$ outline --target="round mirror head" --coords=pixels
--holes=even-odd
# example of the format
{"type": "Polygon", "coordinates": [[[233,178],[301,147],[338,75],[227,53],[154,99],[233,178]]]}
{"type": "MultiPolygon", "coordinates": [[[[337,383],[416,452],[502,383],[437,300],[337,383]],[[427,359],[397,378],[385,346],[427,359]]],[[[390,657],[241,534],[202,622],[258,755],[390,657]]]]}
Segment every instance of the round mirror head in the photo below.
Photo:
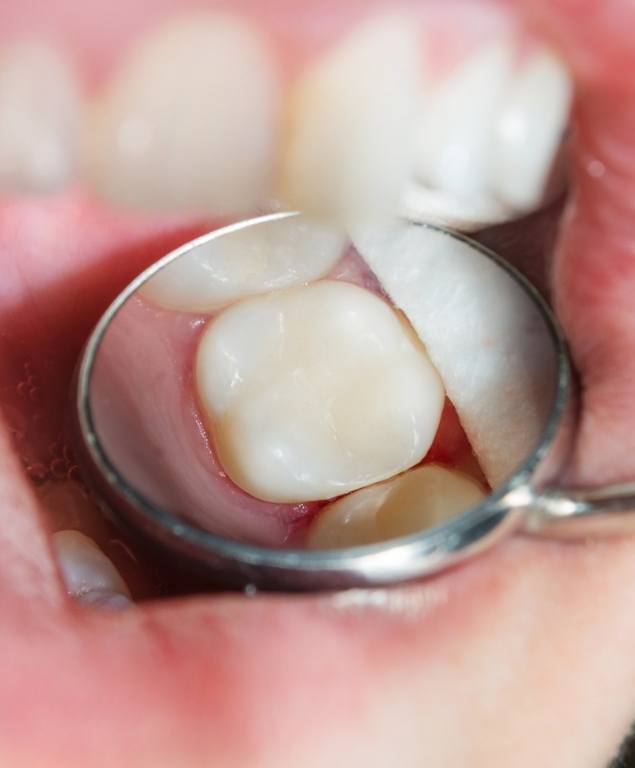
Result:
{"type": "Polygon", "coordinates": [[[134,508],[137,526],[165,530],[157,537],[192,536],[209,548],[221,541],[240,555],[271,550],[318,564],[315,552],[370,551],[391,541],[413,542],[453,525],[482,527],[485,519],[498,523],[496,499],[535,469],[549,443],[562,406],[563,348],[552,318],[538,294],[514,270],[479,245],[444,230],[406,223],[345,232],[295,214],[278,214],[225,228],[184,246],[144,273],[111,306],[90,340],[80,374],[79,404],[82,435],[100,480],[134,508]]]}

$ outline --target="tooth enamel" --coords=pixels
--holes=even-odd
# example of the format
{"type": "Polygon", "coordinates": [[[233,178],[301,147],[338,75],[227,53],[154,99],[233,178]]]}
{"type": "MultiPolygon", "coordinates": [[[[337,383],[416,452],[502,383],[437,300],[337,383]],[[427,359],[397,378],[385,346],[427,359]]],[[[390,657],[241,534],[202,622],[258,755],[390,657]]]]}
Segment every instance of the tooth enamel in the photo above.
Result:
{"type": "Polygon", "coordinates": [[[0,189],[23,192],[46,192],[60,188],[74,173],[78,146],[78,130],[80,103],[79,87],[71,67],[59,52],[41,43],[23,43],[9,50],[0,60],[0,189]]]}
{"type": "Polygon", "coordinates": [[[484,195],[476,195],[465,199],[439,190],[435,190],[415,184],[408,184],[404,193],[402,215],[409,220],[431,224],[465,232],[473,232],[508,221],[512,216],[511,210],[496,200],[484,195]]]}
{"type": "Polygon", "coordinates": [[[494,137],[495,121],[505,92],[510,82],[513,62],[512,47],[506,40],[486,47],[464,62],[429,93],[424,105],[425,111],[422,128],[418,136],[416,173],[419,180],[429,187],[463,198],[475,197],[489,193],[490,184],[490,168],[495,150],[494,137]]]}
{"type": "Polygon", "coordinates": [[[187,311],[211,311],[238,298],[312,281],[327,274],[343,254],[346,238],[338,230],[301,218],[293,217],[270,222],[266,228],[249,227],[227,234],[196,249],[192,254],[180,258],[165,267],[146,284],[142,294],[148,299],[165,307],[187,311]]]}
{"type": "Polygon", "coordinates": [[[442,233],[415,225],[397,224],[390,227],[361,229],[352,239],[358,251],[369,265],[396,306],[402,309],[425,344],[431,359],[438,370],[488,482],[493,488],[514,472],[536,446],[547,421],[553,398],[553,382],[556,376],[552,344],[539,312],[527,295],[506,271],[484,257],[473,253],[466,244],[442,233]]]}
{"type": "Polygon", "coordinates": [[[201,340],[196,361],[196,386],[219,459],[231,480],[256,498],[283,503],[329,498],[387,478],[418,463],[426,453],[437,430],[444,399],[442,383],[414,334],[394,310],[375,294],[345,282],[322,281],[304,287],[288,289],[262,297],[248,299],[226,310],[210,324],[201,340]]]}
{"type": "Polygon", "coordinates": [[[329,549],[370,544],[404,536],[431,528],[475,506],[485,498],[485,494],[476,481],[462,473],[431,464],[407,472],[384,483],[359,490],[325,507],[312,523],[307,537],[307,547],[311,549],[329,549]]]}
{"type": "Polygon", "coordinates": [[[249,23],[230,15],[203,13],[167,23],[139,46],[92,111],[86,136],[85,166],[89,179],[102,196],[113,202],[141,207],[184,208],[217,213],[251,211],[265,196],[271,184],[271,168],[277,129],[279,86],[275,63],[264,38],[249,23]]]}
{"type": "Polygon", "coordinates": [[[495,190],[501,200],[519,210],[530,210],[540,204],[555,156],[566,128],[572,96],[572,82],[564,66],[554,54],[545,49],[533,54],[516,78],[505,102],[498,121],[496,135],[497,150],[494,160],[495,190]]]}
{"type": "Polygon", "coordinates": [[[420,48],[416,21],[407,15],[390,14],[373,18],[355,30],[300,78],[290,97],[280,175],[280,196],[290,205],[311,212],[345,219],[362,215],[380,215],[396,211],[402,185],[407,177],[412,158],[417,99],[420,91],[420,48]]]}
{"type": "Polygon", "coordinates": [[[114,604],[130,598],[130,593],[124,581],[113,564],[92,539],[77,530],[65,530],[53,534],[53,544],[69,595],[87,602],[114,604]]]}

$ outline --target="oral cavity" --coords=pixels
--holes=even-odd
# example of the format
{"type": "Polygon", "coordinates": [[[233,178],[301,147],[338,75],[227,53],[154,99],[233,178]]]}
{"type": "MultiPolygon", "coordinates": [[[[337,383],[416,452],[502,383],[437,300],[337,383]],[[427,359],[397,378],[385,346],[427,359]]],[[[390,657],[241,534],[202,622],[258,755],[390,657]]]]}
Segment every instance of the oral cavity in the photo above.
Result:
{"type": "MultiPolygon", "coordinates": [[[[0,114],[17,115],[24,130],[5,120],[11,136],[0,135],[0,182],[12,189],[56,189],[71,178],[81,146],[81,180],[105,201],[118,206],[224,214],[246,214],[271,205],[273,196],[284,205],[347,222],[405,213],[414,218],[469,231],[512,219],[542,206],[567,125],[571,98],[571,80],[555,52],[526,39],[510,23],[468,45],[450,66],[439,67],[435,40],[441,31],[426,18],[403,10],[361,19],[305,62],[283,62],[274,34],[268,35],[238,14],[205,12],[174,17],[148,33],[124,57],[103,87],[92,93],[78,137],[79,91],[75,76],[59,55],[8,54],[0,63],[0,114]]],[[[451,43],[455,33],[449,19],[442,31],[451,43]]]]}
{"type": "Polygon", "coordinates": [[[391,477],[419,463],[431,445],[439,423],[444,399],[443,385],[415,334],[387,303],[370,292],[342,282],[322,281],[313,284],[243,301],[214,319],[200,341],[196,365],[197,387],[215,448],[225,471],[237,485],[258,498],[279,503],[327,499],[391,477]]]}

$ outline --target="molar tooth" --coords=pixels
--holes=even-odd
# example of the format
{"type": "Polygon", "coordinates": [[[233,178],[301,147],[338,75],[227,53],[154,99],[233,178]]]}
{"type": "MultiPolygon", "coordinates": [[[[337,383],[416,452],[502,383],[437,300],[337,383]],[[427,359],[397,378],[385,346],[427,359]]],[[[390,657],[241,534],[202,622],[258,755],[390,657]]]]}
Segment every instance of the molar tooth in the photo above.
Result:
{"type": "Polygon", "coordinates": [[[278,502],[295,502],[329,498],[390,477],[418,463],[428,450],[437,430],[444,399],[443,386],[425,351],[411,329],[389,305],[373,293],[348,283],[323,280],[304,287],[293,288],[246,300],[224,311],[209,326],[200,341],[196,364],[196,386],[222,467],[237,485],[258,498],[278,502]]]}
{"type": "Polygon", "coordinates": [[[280,196],[294,207],[320,214],[346,219],[350,217],[393,214],[397,209],[401,187],[407,178],[412,158],[417,101],[420,90],[420,54],[416,20],[405,14],[387,14],[371,19],[353,31],[300,78],[290,97],[279,182],[280,196]]]}
{"type": "Polygon", "coordinates": [[[130,603],[130,593],[124,581],[113,564],[92,539],[77,530],[65,530],[53,534],[53,544],[66,585],[69,594],[82,602],[102,605],[106,607],[122,607],[130,603]]]}
{"type": "Polygon", "coordinates": [[[490,169],[494,148],[493,138],[495,122],[502,99],[511,77],[513,61],[513,47],[505,40],[487,46],[465,61],[434,89],[429,92],[424,104],[423,127],[418,136],[417,177],[426,185],[463,198],[487,194],[490,186],[490,169]]]}
{"type": "Polygon", "coordinates": [[[60,52],[43,43],[25,42],[10,49],[0,60],[0,188],[22,192],[47,192],[60,188],[74,173],[78,146],[78,132],[80,108],[80,89],[72,68],[60,52]]]}
{"type": "Polygon", "coordinates": [[[478,504],[486,497],[479,484],[467,475],[431,463],[405,473],[384,483],[361,489],[340,499],[324,508],[312,523],[308,533],[307,546],[312,549],[329,549],[370,544],[397,538],[432,528],[478,504]]]}
{"type": "Polygon", "coordinates": [[[265,229],[249,227],[232,232],[199,247],[191,254],[182,257],[169,264],[148,281],[142,292],[145,298],[164,307],[186,311],[212,311],[239,298],[304,283],[324,276],[339,260],[344,250],[346,239],[342,233],[331,227],[294,216],[270,222],[265,229]]]}
{"type": "Polygon", "coordinates": [[[279,106],[279,85],[275,62],[265,40],[249,23],[229,14],[203,13],[170,21],[141,43],[90,112],[85,141],[85,168],[89,179],[100,194],[112,202],[138,207],[163,208],[183,208],[218,213],[248,212],[262,202],[269,190],[279,106]]]}
{"type": "Polygon", "coordinates": [[[572,96],[572,81],[562,62],[550,51],[542,49],[531,56],[514,80],[497,122],[496,130],[497,148],[493,171],[495,190],[499,198],[505,203],[521,211],[531,210],[540,204],[552,166],[566,127],[572,96]]]}

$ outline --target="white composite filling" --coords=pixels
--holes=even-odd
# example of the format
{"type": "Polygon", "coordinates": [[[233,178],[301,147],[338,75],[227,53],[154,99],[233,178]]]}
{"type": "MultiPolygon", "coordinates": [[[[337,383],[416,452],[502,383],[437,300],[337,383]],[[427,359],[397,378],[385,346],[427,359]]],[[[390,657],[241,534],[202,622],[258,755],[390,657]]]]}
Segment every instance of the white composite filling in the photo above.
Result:
{"type": "Polygon", "coordinates": [[[381,481],[416,465],[425,456],[436,434],[444,401],[443,384],[412,329],[388,303],[370,291],[348,283],[324,280],[302,287],[273,292],[267,296],[248,299],[228,309],[210,323],[199,344],[196,366],[197,387],[218,456],[225,471],[240,487],[261,500],[280,502],[294,502],[327,499],[381,481]]]}

